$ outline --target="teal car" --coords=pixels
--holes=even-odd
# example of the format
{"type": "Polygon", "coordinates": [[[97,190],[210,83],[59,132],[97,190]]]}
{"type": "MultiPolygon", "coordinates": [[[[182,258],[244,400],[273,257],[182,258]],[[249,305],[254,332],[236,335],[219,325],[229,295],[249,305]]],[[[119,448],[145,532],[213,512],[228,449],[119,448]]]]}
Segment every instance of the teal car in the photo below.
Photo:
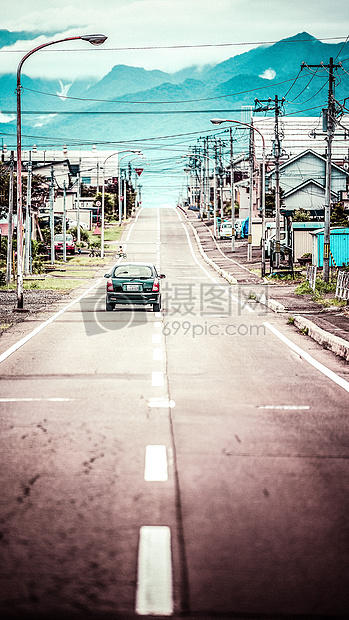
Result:
{"type": "Polygon", "coordinates": [[[154,312],[160,311],[161,305],[161,301],[160,280],[166,277],[164,274],[158,274],[155,265],[148,263],[125,263],[115,265],[112,271],[104,276],[107,280],[106,293],[106,311],[113,311],[117,304],[126,305],[139,305],[143,306],[151,304],[154,312]]]}

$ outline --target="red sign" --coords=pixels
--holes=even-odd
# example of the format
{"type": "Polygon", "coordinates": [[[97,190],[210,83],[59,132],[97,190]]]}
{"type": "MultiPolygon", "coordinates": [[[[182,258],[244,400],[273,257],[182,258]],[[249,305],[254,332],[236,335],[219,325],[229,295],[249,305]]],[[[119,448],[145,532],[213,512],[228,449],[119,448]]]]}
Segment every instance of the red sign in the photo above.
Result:
{"type": "Polygon", "coordinates": [[[139,177],[142,173],[143,171],[143,169],[139,168],[135,168],[135,171],[139,177]]]}

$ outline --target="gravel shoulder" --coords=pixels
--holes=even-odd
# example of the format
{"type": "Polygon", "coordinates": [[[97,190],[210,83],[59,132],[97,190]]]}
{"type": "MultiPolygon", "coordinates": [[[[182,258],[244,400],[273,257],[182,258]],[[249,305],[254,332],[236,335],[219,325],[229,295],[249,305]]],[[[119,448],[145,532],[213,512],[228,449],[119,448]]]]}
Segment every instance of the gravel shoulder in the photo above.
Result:
{"type": "Polygon", "coordinates": [[[27,312],[16,311],[17,301],[17,295],[16,290],[0,290],[0,335],[12,326],[26,320],[28,317],[43,311],[49,307],[54,303],[64,298],[69,298],[70,291],[36,290],[34,289],[25,291],[25,295],[26,307],[31,309],[27,312]]]}

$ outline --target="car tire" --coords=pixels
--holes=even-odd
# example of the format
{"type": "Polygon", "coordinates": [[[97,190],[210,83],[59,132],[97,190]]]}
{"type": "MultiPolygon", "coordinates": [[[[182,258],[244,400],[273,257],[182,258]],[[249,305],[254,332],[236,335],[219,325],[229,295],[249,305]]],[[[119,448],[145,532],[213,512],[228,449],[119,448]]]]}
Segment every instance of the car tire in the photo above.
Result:
{"type": "Polygon", "coordinates": [[[116,306],[112,303],[106,302],[106,311],[113,311],[115,307],[116,306]]]}
{"type": "Polygon", "coordinates": [[[161,307],[160,303],[154,303],[153,306],[153,312],[160,312],[161,307]]]}

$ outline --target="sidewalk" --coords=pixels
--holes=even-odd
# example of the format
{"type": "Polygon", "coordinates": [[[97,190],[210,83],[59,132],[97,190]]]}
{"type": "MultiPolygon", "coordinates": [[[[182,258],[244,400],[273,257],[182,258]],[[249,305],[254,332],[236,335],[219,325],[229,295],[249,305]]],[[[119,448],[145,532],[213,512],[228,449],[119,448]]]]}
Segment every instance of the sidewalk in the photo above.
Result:
{"type": "Polygon", "coordinates": [[[261,250],[253,247],[253,257],[251,262],[247,262],[247,240],[236,239],[236,252],[231,252],[231,241],[214,241],[212,227],[199,220],[197,212],[182,209],[193,229],[201,252],[206,261],[232,284],[247,285],[252,285],[256,287],[258,300],[264,292],[263,303],[276,312],[281,312],[292,318],[296,327],[325,347],[349,361],[349,308],[333,309],[322,309],[320,305],[312,301],[309,295],[296,295],[294,291],[297,285],[293,284],[268,282],[253,272],[260,267],[261,257],[261,250]]]}

